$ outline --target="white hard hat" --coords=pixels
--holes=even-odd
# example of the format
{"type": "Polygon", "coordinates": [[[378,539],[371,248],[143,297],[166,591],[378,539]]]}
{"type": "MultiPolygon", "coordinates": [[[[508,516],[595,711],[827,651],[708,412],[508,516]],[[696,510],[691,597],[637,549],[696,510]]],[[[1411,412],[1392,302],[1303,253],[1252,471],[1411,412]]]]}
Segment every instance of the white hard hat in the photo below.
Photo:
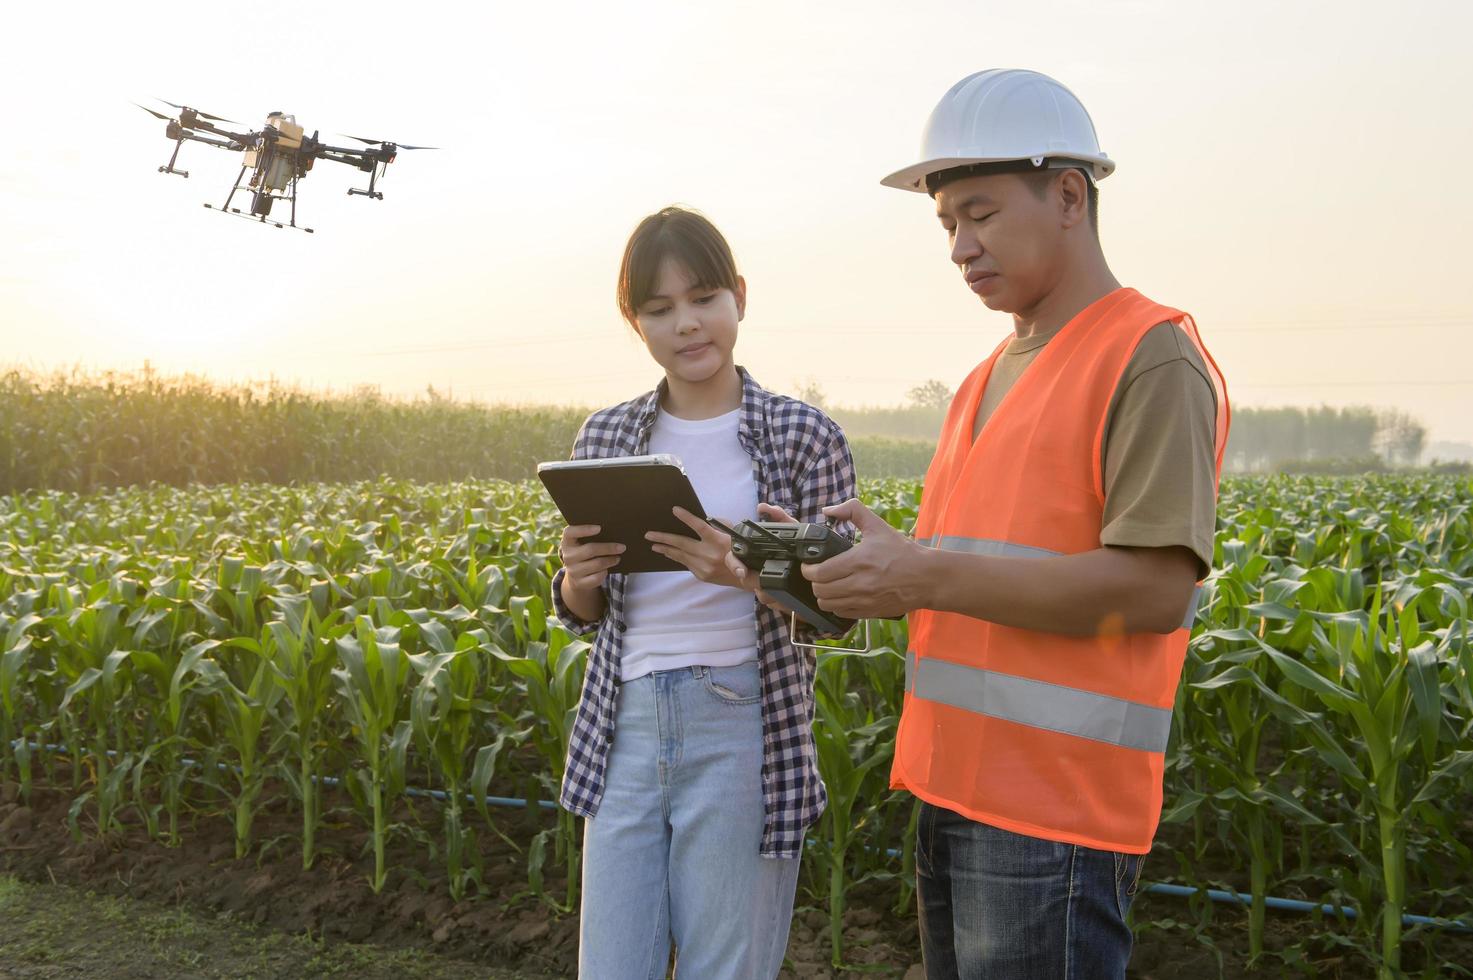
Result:
{"type": "Polygon", "coordinates": [[[1041,73],[1019,69],[992,69],[975,73],[955,84],[942,98],[928,118],[922,140],[921,161],[883,178],[882,185],[913,191],[928,192],[927,178],[942,171],[970,165],[1019,164],[1017,169],[1081,167],[1097,181],[1112,173],[1116,164],[1101,151],[1091,118],[1077,97],[1064,85],[1041,73]]]}

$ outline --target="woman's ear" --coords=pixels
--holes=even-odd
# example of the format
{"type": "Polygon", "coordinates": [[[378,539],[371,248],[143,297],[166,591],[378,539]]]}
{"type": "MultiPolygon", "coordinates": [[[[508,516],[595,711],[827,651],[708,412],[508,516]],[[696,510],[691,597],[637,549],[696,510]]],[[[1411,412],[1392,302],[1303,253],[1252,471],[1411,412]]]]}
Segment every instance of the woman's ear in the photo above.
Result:
{"type": "Polygon", "coordinates": [[[738,317],[738,322],[743,319],[745,313],[746,299],[746,284],[743,276],[738,275],[736,278],[736,285],[733,291],[736,301],[738,317]]]}
{"type": "Polygon", "coordinates": [[[627,318],[626,322],[635,334],[642,342],[647,342],[637,316],[627,318]]]}

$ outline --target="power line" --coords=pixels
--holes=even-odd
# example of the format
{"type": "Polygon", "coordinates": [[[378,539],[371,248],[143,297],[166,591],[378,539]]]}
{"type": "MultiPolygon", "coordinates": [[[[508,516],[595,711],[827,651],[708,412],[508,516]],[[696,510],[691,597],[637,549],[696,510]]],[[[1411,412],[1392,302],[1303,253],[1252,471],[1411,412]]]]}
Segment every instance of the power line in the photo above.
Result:
{"type": "MultiPolygon", "coordinates": [[[[1203,328],[1207,336],[1236,333],[1281,333],[1426,329],[1473,329],[1473,317],[1436,315],[1413,315],[1402,318],[1371,318],[1337,321],[1208,321],[1203,328]]],[[[587,343],[612,336],[607,328],[554,335],[544,335],[507,340],[496,339],[416,345],[366,350],[338,350],[300,353],[296,356],[317,357],[388,357],[533,347],[542,345],[587,343]]],[[[978,336],[986,330],[986,326],[929,326],[908,324],[792,325],[761,323],[754,326],[761,332],[783,334],[789,339],[800,339],[806,335],[893,335],[911,338],[918,336],[978,336]]],[[[273,355],[260,355],[259,360],[272,359],[273,355]]]]}
{"type": "Polygon", "coordinates": [[[1377,380],[1364,381],[1289,382],[1277,383],[1233,383],[1229,381],[1228,390],[1248,388],[1306,388],[1351,387],[1450,386],[1473,386],[1473,379],[1435,380],[1377,380]]]}
{"type": "Polygon", "coordinates": [[[544,336],[519,340],[502,341],[494,340],[459,343],[452,343],[356,352],[350,351],[344,353],[362,356],[400,356],[425,353],[452,353],[471,350],[516,348],[534,346],[585,342],[594,338],[595,334],[578,334],[578,335],[544,336]]]}
{"type": "MultiPolygon", "coordinates": [[[[443,387],[455,392],[494,390],[500,391],[543,390],[558,386],[558,380],[567,377],[561,373],[541,382],[516,385],[508,385],[495,382],[467,385],[447,384],[443,387]]],[[[657,367],[648,371],[612,373],[603,373],[598,376],[598,380],[623,380],[637,378],[658,380],[659,374],[657,367]]],[[[577,381],[569,385],[582,387],[577,381]]]]}
{"type": "MultiPolygon", "coordinates": [[[[1199,321],[1198,325],[1207,337],[1222,334],[1256,332],[1290,333],[1353,330],[1456,329],[1473,329],[1473,318],[1442,320],[1379,320],[1301,323],[1287,322],[1280,324],[1258,321],[1199,321]]],[[[762,329],[775,329],[797,335],[808,333],[839,333],[872,334],[888,333],[907,336],[924,335],[956,335],[960,336],[977,335],[985,332],[983,327],[935,327],[900,325],[894,326],[872,325],[820,326],[776,328],[764,324],[762,329]]]]}
{"type": "MultiPolygon", "coordinates": [[[[1217,334],[1259,332],[1287,333],[1308,332],[1330,332],[1346,330],[1473,329],[1473,318],[1456,318],[1443,320],[1421,319],[1348,321],[1331,323],[1255,322],[1251,324],[1231,321],[1216,323],[1209,322],[1205,329],[1208,335],[1217,334]]],[[[856,325],[798,326],[775,324],[759,324],[755,327],[765,333],[783,334],[791,339],[813,334],[887,334],[908,336],[973,336],[983,332],[981,327],[932,327],[912,325],[856,325]]],[[[542,344],[588,342],[609,336],[608,331],[600,330],[573,334],[506,341],[493,340],[338,353],[356,354],[360,356],[395,356],[420,353],[449,353],[468,350],[536,346],[542,344]]]]}
{"type": "Polygon", "coordinates": [[[1259,332],[1287,333],[1312,332],[1328,332],[1352,330],[1360,331],[1430,329],[1467,329],[1473,326],[1473,320],[1447,320],[1449,321],[1353,322],[1337,324],[1306,324],[1277,326],[1263,324],[1247,326],[1207,326],[1206,331],[1208,335],[1259,332]]]}
{"type": "MultiPolygon", "coordinates": [[[[1473,386],[1473,379],[1427,380],[1402,380],[1398,379],[1357,381],[1234,383],[1229,378],[1228,391],[1247,389],[1309,389],[1355,387],[1404,387],[1419,386],[1458,387],[1473,386]]],[[[862,382],[887,382],[904,385],[921,383],[932,378],[874,375],[822,374],[814,376],[820,383],[835,381],[862,382]]],[[[546,381],[538,383],[511,385],[489,383],[470,385],[446,385],[454,391],[508,390],[524,390],[543,389],[555,386],[555,382],[546,381]]],[[[615,379],[650,378],[656,376],[647,371],[602,375],[601,379],[615,379]]]]}

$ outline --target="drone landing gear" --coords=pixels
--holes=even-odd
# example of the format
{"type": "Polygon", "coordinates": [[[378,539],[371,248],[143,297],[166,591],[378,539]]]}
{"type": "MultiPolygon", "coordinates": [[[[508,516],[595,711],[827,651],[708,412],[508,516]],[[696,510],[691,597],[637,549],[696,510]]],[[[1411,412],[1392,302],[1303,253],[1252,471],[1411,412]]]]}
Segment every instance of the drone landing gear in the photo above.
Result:
{"type": "Polygon", "coordinates": [[[181,135],[176,141],[175,147],[168,164],[159,167],[158,172],[163,173],[180,175],[187,179],[190,176],[188,170],[179,170],[174,167],[180,147],[182,146],[183,138],[181,135]]]}
{"type": "Polygon", "coordinates": [[[273,225],[277,228],[294,228],[310,234],[316,231],[311,228],[297,225],[295,221],[297,178],[293,177],[290,183],[290,194],[283,196],[291,202],[291,217],[287,225],[269,218],[273,201],[278,198],[264,189],[252,190],[252,204],[249,213],[244,213],[238,208],[230,207],[231,201],[237,191],[251,189],[241,187],[240,182],[247,168],[243,166],[231,191],[223,205],[218,207],[205,202],[204,207],[226,214],[231,214],[263,224],[273,225]]]}
{"type": "Polygon", "coordinates": [[[270,220],[267,216],[244,213],[238,208],[230,208],[218,207],[209,203],[204,203],[204,207],[224,214],[237,216],[252,222],[269,225],[279,228],[293,228],[311,234],[315,233],[315,229],[303,226],[298,226],[293,222],[287,224],[277,221],[270,220]]]}
{"type": "Polygon", "coordinates": [[[384,196],[382,192],[377,192],[375,189],[376,179],[380,171],[378,165],[374,165],[370,170],[370,183],[368,189],[349,188],[347,192],[349,196],[359,195],[366,196],[372,199],[382,200],[384,196]]]}

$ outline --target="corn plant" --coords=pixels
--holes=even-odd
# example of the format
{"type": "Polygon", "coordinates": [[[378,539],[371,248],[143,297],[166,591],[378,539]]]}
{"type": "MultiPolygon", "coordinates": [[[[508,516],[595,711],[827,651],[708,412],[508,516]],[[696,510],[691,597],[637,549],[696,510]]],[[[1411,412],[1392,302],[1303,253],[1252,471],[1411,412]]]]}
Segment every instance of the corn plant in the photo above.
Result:
{"type": "MultiPolygon", "coordinates": [[[[88,796],[96,796],[98,834],[106,834],[114,828],[114,819],[133,758],[122,752],[121,728],[124,716],[116,708],[131,686],[131,672],[127,662],[133,651],[118,648],[123,605],[109,600],[109,582],[94,583],[80,601],[77,592],[59,584],[52,587],[52,600],[59,613],[46,618],[57,638],[56,664],[67,685],[57,716],[69,719],[68,709],[75,700],[81,705],[84,718],[70,725],[71,732],[79,735],[84,724],[90,727],[91,751],[89,758],[94,776],[94,790],[77,798],[72,809],[72,823],[75,832],[77,814],[88,796]]],[[[74,761],[80,763],[79,747],[73,748],[74,761]]]]}
{"type": "Polygon", "coordinates": [[[29,678],[32,653],[32,638],[28,631],[43,619],[33,612],[4,624],[4,646],[0,653],[0,780],[8,777],[11,756],[15,760],[22,796],[29,804],[32,787],[31,756],[27,729],[22,712],[23,702],[21,687],[29,678]]]}
{"type": "MultiPolygon", "coordinates": [[[[510,601],[510,616],[516,639],[525,645],[522,657],[493,646],[492,653],[518,681],[531,715],[531,738],[545,767],[542,784],[547,794],[555,796],[561,782],[573,721],[582,683],[588,644],[572,635],[555,618],[547,615],[545,602],[538,596],[514,596],[510,601]]],[[[529,880],[534,894],[566,912],[577,906],[580,868],[575,817],[559,808],[555,830],[539,832],[529,853],[529,880]],[[565,899],[560,904],[547,899],[541,882],[548,835],[554,838],[554,859],[563,862],[567,872],[565,899]]],[[[521,718],[506,719],[512,728],[521,722],[521,718]]]]}
{"type": "Polygon", "coordinates": [[[464,897],[468,885],[480,883],[479,855],[473,830],[463,824],[463,806],[467,785],[479,784],[477,795],[484,798],[485,786],[481,779],[489,781],[491,769],[477,766],[495,747],[482,746],[474,763],[470,755],[479,731],[476,722],[492,714],[492,706],[480,697],[486,680],[481,641],[468,632],[456,641],[441,623],[429,622],[421,625],[421,635],[433,652],[412,656],[409,661],[420,677],[411,698],[411,721],[417,746],[433,763],[447,798],[444,813],[445,857],[451,895],[457,901],[464,897]],[[473,867],[465,867],[466,855],[473,857],[473,867]]]}
{"type": "Polygon", "coordinates": [[[1335,718],[1343,718],[1360,739],[1364,752],[1348,753],[1331,727],[1300,718],[1301,729],[1356,794],[1363,811],[1377,829],[1381,894],[1381,975],[1390,978],[1400,973],[1402,920],[1406,899],[1406,852],[1408,827],[1417,817],[1417,809],[1434,804],[1443,781],[1458,779],[1473,763],[1473,750],[1454,748],[1449,754],[1440,751],[1445,720],[1439,677],[1439,654],[1435,643],[1425,641],[1414,614],[1398,616],[1394,608],[1383,609],[1379,590],[1368,614],[1346,614],[1316,631],[1312,657],[1300,660],[1271,649],[1266,651],[1286,680],[1310,692],[1335,718]]]}
{"type": "MultiPolygon", "coordinates": [[[[828,793],[828,805],[820,819],[818,845],[814,850],[821,893],[827,897],[832,965],[842,967],[843,920],[847,893],[854,882],[847,876],[851,845],[877,822],[877,811],[888,795],[888,773],[899,715],[891,713],[877,714],[870,693],[851,689],[848,665],[859,659],[882,659],[893,668],[904,661],[893,649],[879,648],[867,656],[827,651],[818,655],[815,691],[816,722],[814,732],[820,774],[828,793]]],[[[904,678],[891,670],[888,681],[898,689],[904,678]]]]}
{"type": "Polygon", "coordinates": [[[266,623],[271,653],[268,663],[283,694],[283,724],[287,727],[293,759],[281,766],[283,777],[302,806],[302,867],[305,871],[314,865],[317,853],[317,834],[321,820],[321,788],[319,780],[319,743],[330,720],[333,670],[337,660],[333,641],[342,612],[335,610],[320,619],[308,596],[290,595],[272,599],[283,617],[266,623]]]}
{"type": "Polygon", "coordinates": [[[1264,678],[1270,667],[1259,637],[1270,621],[1297,619],[1280,601],[1290,596],[1299,583],[1271,576],[1275,564],[1260,551],[1261,541],[1224,541],[1219,548],[1220,568],[1207,588],[1209,608],[1215,608],[1221,628],[1199,632],[1191,639],[1173,720],[1179,762],[1184,755],[1195,783],[1163,814],[1163,823],[1193,818],[1197,859],[1205,852],[1202,803],[1210,801],[1215,812],[1228,814],[1232,850],[1247,853],[1249,868],[1249,939],[1250,963],[1263,955],[1268,878],[1273,864],[1269,851],[1282,852],[1282,828],[1269,811],[1276,806],[1307,826],[1321,821],[1281,788],[1286,759],[1265,760],[1263,746],[1266,731],[1273,724],[1269,701],[1289,712],[1293,709],[1264,678]]]}
{"type": "Polygon", "coordinates": [[[1184,687],[1184,714],[1195,719],[1190,728],[1192,741],[1187,751],[1206,784],[1214,788],[1209,795],[1197,790],[1186,793],[1162,818],[1169,822],[1197,815],[1202,804],[1210,800],[1217,813],[1226,814],[1235,845],[1247,849],[1250,888],[1249,933],[1250,963],[1264,953],[1264,928],[1269,875],[1274,865],[1271,854],[1282,853],[1282,828],[1273,818],[1274,808],[1305,827],[1324,823],[1284,787],[1282,759],[1265,773],[1262,746],[1265,729],[1273,720],[1269,704],[1284,715],[1296,715],[1300,710],[1272,688],[1263,675],[1269,670],[1268,650],[1252,632],[1239,628],[1210,631],[1194,638],[1189,680],[1184,687]],[[1232,652],[1210,654],[1216,644],[1228,645],[1232,652]]]}
{"type": "Polygon", "coordinates": [[[369,882],[374,892],[379,893],[387,879],[385,852],[387,806],[405,787],[406,755],[412,732],[411,724],[404,716],[410,663],[400,647],[398,627],[375,628],[367,616],[359,616],[355,621],[355,635],[336,639],[339,664],[333,671],[336,688],[358,749],[361,766],[353,769],[347,783],[357,802],[371,811],[374,870],[369,882]]]}
{"type": "Polygon", "coordinates": [[[244,636],[229,640],[222,646],[241,650],[242,654],[222,658],[228,682],[222,685],[213,703],[214,711],[231,753],[235,787],[232,803],[235,828],[235,855],[238,860],[250,851],[255,813],[269,765],[262,757],[263,737],[279,731],[280,725],[271,724],[276,708],[285,694],[272,667],[275,654],[276,633],[266,627],[259,642],[244,636]]]}

